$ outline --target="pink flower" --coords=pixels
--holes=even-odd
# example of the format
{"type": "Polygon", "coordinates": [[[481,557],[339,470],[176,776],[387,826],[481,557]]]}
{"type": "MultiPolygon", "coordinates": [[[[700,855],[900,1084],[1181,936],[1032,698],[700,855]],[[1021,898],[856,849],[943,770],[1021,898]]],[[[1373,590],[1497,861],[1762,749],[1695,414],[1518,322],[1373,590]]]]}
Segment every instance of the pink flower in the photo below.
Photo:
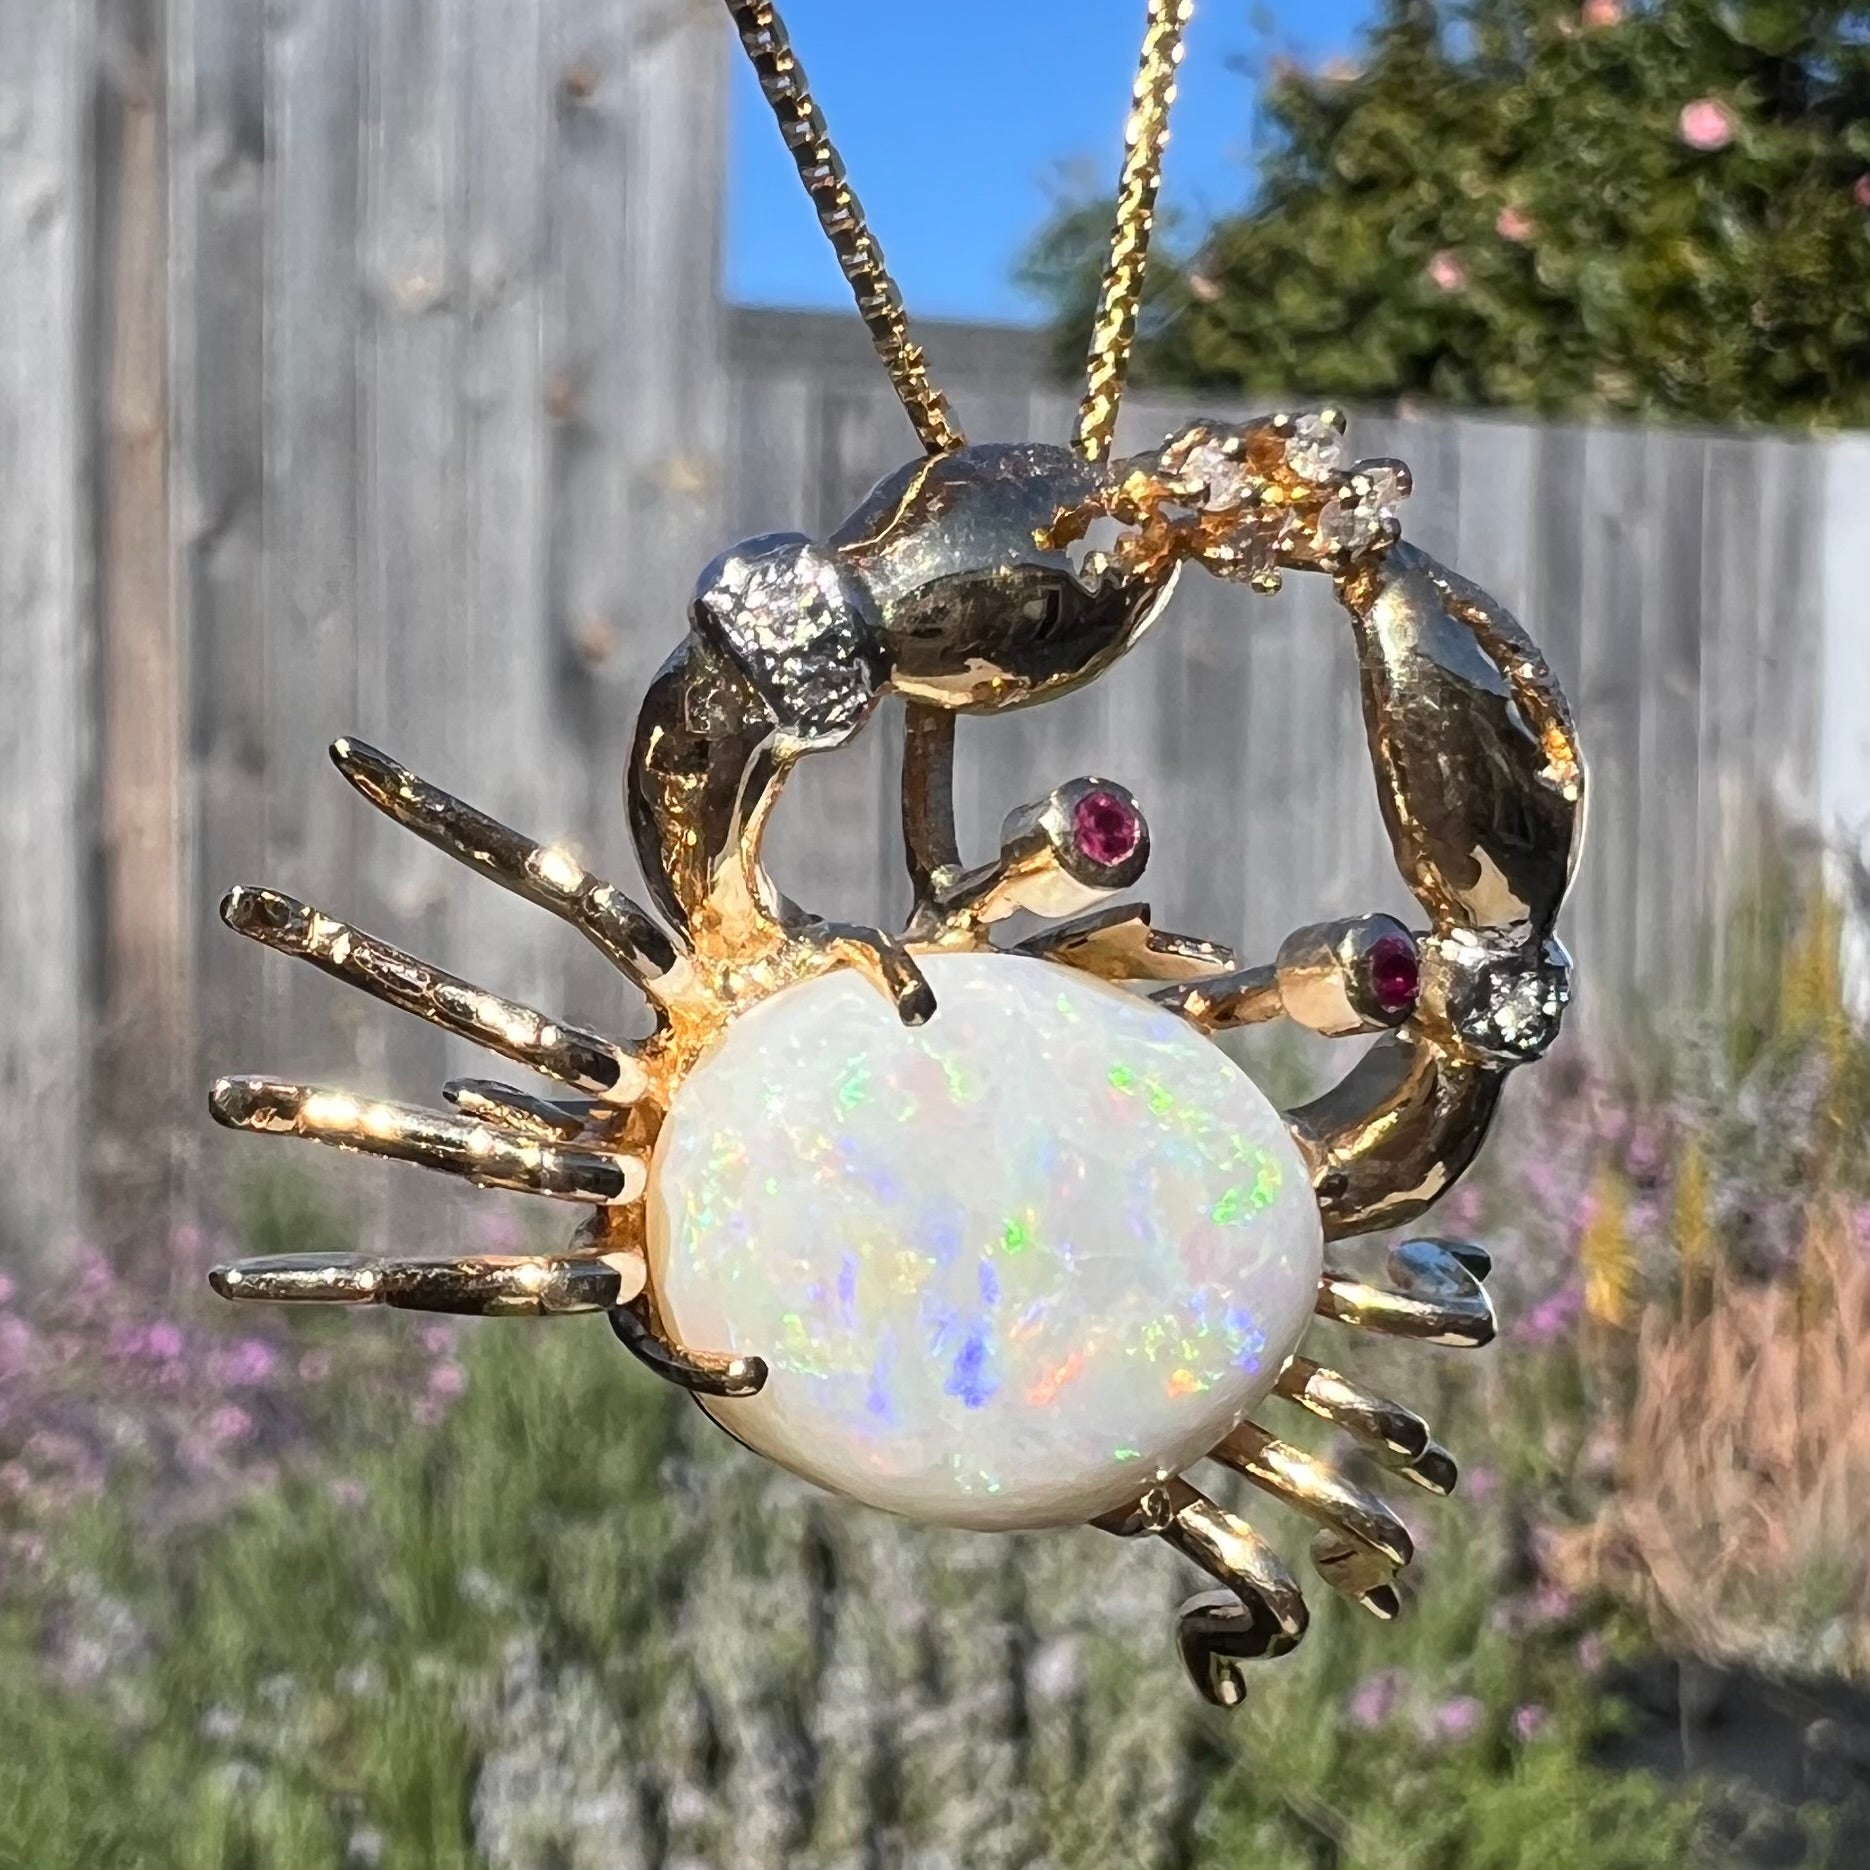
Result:
{"type": "Polygon", "coordinates": [[[321,1383],[328,1379],[333,1367],[330,1353],[323,1351],[311,1351],[300,1358],[297,1368],[300,1379],[309,1384],[321,1383]]]}
{"type": "Polygon", "coordinates": [[[10,1304],[15,1296],[16,1288],[13,1279],[4,1272],[0,1272],[0,1307],[10,1304]]]}
{"type": "Polygon", "coordinates": [[[1678,119],[1679,136],[1685,144],[1698,151],[1711,152],[1723,149],[1733,142],[1738,120],[1730,107],[1715,98],[1703,97],[1684,105],[1678,119]]]}
{"type": "Polygon", "coordinates": [[[1186,277],[1186,283],[1191,296],[1200,304],[1212,304],[1222,297],[1222,288],[1218,282],[1203,273],[1191,272],[1186,277]]]}
{"type": "Polygon", "coordinates": [[[334,1504],[346,1510],[354,1511],[362,1508],[368,1501],[368,1490],[362,1482],[352,1477],[337,1477],[329,1483],[329,1495],[334,1504]]]}
{"type": "Polygon", "coordinates": [[[1441,292],[1453,294],[1462,290],[1468,285],[1468,272],[1460,257],[1450,249],[1436,251],[1429,261],[1426,270],[1429,279],[1441,292]]]}
{"type": "Polygon", "coordinates": [[[1590,1677],[1601,1673],[1609,1659],[1608,1643],[1601,1633],[1593,1631],[1587,1633],[1579,1639],[1575,1653],[1580,1672],[1590,1677]]]}
{"type": "Polygon", "coordinates": [[[428,1375],[427,1388],[430,1395],[444,1401],[455,1399],[463,1394],[467,1386],[467,1372],[457,1363],[446,1361],[434,1364],[428,1375]]]}
{"type": "Polygon", "coordinates": [[[1468,1469],[1463,1478],[1463,1485],[1468,1497],[1478,1504],[1483,1504],[1498,1492],[1500,1482],[1498,1473],[1492,1468],[1483,1465],[1468,1469]]]}
{"type": "Polygon", "coordinates": [[[181,1328],[171,1321],[162,1320],[149,1326],[143,1336],[142,1348],[144,1355],[157,1362],[171,1362],[181,1357],[184,1347],[184,1338],[181,1328]]]}
{"type": "Polygon", "coordinates": [[[29,1363],[38,1347],[39,1340],[31,1325],[24,1319],[16,1315],[9,1315],[0,1319],[0,1371],[14,1371],[29,1363]]]}
{"type": "Polygon", "coordinates": [[[1485,1712],[1484,1704],[1474,1696],[1456,1696],[1442,1703],[1429,1714],[1424,1725],[1424,1737],[1436,1743],[1456,1742],[1470,1736],[1479,1728],[1485,1712]]]}
{"type": "Polygon", "coordinates": [[[1501,238],[1517,243],[1524,243],[1532,239],[1536,231],[1534,222],[1521,210],[1510,203],[1500,209],[1496,217],[1495,231],[1501,238]]]}
{"type": "Polygon", "coordinates": [[[456,1340],[453,1328],[447,1325],[431,1323],[422,1327],[418,1335],[423,1346],[431,1355],[441,1356],[452,1348],[456,1340]]]}
{"type": "Polygon", "coordinates": [[[445,1404],[436,1398],[425,1396],[416,1399],[411,1406],[411,1417],[420,1427],[436,1427],[443,1419],[446,1412],[445,1404]]]}
{"type": "Polygon", "coordinates": [[[1539,1347],[1549,1347],[1565,1337],[1578,1319],[1582,1306],[1582,1293],[1576,1285],[1568,1285],[1539,1302],[1515,1327],[1513,1335],[1520,1342],[1539,1347]]]}
{"type": "Polygon", "coordinates": [[[1577,1601],[1574,1595],[1562,1586],[1547,1582],[1541,1584],[1534,1595],[1532,1608],[1534,1619],[1541,1624],[1556,1624],[1568,1620],[1577,1610],[1577,1601]]]}
{"type": "Polygon", "coordinates": [[[1583,25],[1588,29],[1606,28],[1619,24],[1624,16],[1621,0],[1585,0],[1581,15],[1583,25]]]}
{"type": "Polygon", "coordinates": [[[1347,1713],[1352,1725],[1364,1731],[1372,1731],[1386,1724],[1394,1713],[1401,1697],[1402,1677],[1399,1671],[1385,1668],[1368,1675],[1354,1688],[1347,1705],[1347,1713]]]}
{"type": "Polygon", "coordinates": [[[1853,186],[1853,197],[1859,207],[1870,210],[1870,172],[1859,176],[1853,186]]]}
{"type": "Polygon", "coordinates": [[[215,1446],[224,1447],[248,1439],[254,1431],[254,1420],[246,1410],[234,1404],[224,1404],[211,1413],[206,1426],[207,1439],[215,1446]]]}
{"type": "Polygon", "coordinates": [[[267,1383],[279,1365],[279,1353],[269,1342],[255,1338],[240,1340],[228,1354],[222,1364],[222,1380],[232,1387],[256,1387],[267,1383]]]}
{"type": "Polygon", "coordinates": [[[1511,1717],[1511,1726],[1514,1736],[1523,1743],[1529,1743],[1537,1739],[1548,1728],[1550,1721],[1549,1710],[1539,1703],[1526,1703],[1515,1709],[1511,1717]]]}

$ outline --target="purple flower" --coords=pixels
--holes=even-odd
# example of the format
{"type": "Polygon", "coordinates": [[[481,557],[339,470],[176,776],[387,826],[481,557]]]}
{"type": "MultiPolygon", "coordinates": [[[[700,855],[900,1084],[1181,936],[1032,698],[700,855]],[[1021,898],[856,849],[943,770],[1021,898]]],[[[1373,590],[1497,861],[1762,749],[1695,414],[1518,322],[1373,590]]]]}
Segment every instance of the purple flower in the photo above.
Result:
{"type": "Polygon", "coordinates": [[[1582,1310],[1582,1291],[1574,1283],[1561,1288],[1536,1304],[1514,1329],[1514,1336],[1520,1342],[1542,1348],[1552,1346],[1568,1335],[1582,1310]]]}
{"type": "Polygon", "coordinates": [[[452,1348],[456,1341],[453,1328],[445,1324],[432,1324],[423,1325],[418,1334],[423,1347],[433,1356],[442,1356],[452,1348]]]}
{"type": "Polygon", "coordinates": [[[221,1380],[231,1387],[255,1387],[265,1384],[275,1372],[280,1360],[278,1351],[269,1343],[257,1337],[240,1340],[225,1356],[220,1365],[221,1380]]]}
{"type": "Polygon", "coordinates": [[[248,1439],[254,1431],[254,1420],[246,1410],[234,1404],[222,1404],[209,1416],[206,1426],[206,1438],[215,1447],[223,1448],[248,1439]]]}
{"type": "Polygon", "coordinates": [[[1549,1625],[1564,1622],[1574,1614],[1577,1608],[1577,1600],[1573,1594],[1561,1586],[1549,1582],[1540,1584],[1535,1594],[1532,1608],[1534,1620],[1538,1623],[1549,1625]]]}
{"type": "Polygon", "coordinates": [[[1500,1481],[1497,1471],[1487,1466],[1479,1465],[1467,1470],[1463,1477],[1463,1487],[1469,1498],[1477,1504],[1483,1504],[1498,1493],[1500,1481]]]}
{"type": "Polygon", "coordinates": [[[457,1363],[446,1361],[434,1364],[428,1375],[427,1388],[431,1396],[443,1401],[455,1399],[463,1394],[467,1386],[467,1372],[457,1363]]]}
{"type": "Polygon", "coordinates": [[[142,1352],[154,1361],[171,1362],[182,1356],[185,1345],[184,1335],[180,1327],[172,1321],[160,1320],[146,1328],[143,1339],[142,1352]]]}
{"type": "Polygon", "coordinates": [[[1485,1714],[1484,1704],[1474,1696],[1456,1696],[1442,1703],[1430,1712],[1424,1724],[1424,1738],[1442,1745],[1469,1738],[1479,1727],[1485,1714]]]}
{"type": "Polygon", "coordinates": [[[1516,1708],[1511,1717],[1511,1728],[1516,1739],[1523,1743],[1529,1743],[1540,1737],[1550,1725],[1550,1711],[1540,1703],[1525,1703],[1516,1708]]]}
{"type": "Polygon", "coordinates": [[[1347,1707],[1348,1717],[1354,1726],[1365,1731],[1372,1731],[1386,1724],[1392,1717],[1401,1698],[1403,1679],[1399,1670],[1383,1669],[1366,1676],[1352,1692],[1347,1707]]]}
{"type": "Polygon", "coordinates": [[[16,1292],[16,1287],[12,1278],[4,1272],[0,1272],[0,1307],[4,1307],[12,1302],[16,1292]]]}
{"type": "Polygon", "coordinates": [[[309,1384],[321,1383],[330,1377],[333,1365],[330,1353],[323,1351],[310,1351],[300,1358],[297,1369],[300,1379],[309,1384]]]}
{"type": "Polygon", "coordinates": [[[333,1503],[347,1510],[358,1510],[366,1504],[369,1494],[363,1482],[351,1477],[337,1477],[330,1482],[329,1493],[333,1503]]]}
{"type": "Polygon", "coordinates": [[[1581,1636],[1576,1647],[1576,1661],[1581,1672],[1587,1676],[1595,1676],[1603,1670],[1609,1660],[1609,1645],[1601,1633],[1593,1631],[1581,1636]]]}

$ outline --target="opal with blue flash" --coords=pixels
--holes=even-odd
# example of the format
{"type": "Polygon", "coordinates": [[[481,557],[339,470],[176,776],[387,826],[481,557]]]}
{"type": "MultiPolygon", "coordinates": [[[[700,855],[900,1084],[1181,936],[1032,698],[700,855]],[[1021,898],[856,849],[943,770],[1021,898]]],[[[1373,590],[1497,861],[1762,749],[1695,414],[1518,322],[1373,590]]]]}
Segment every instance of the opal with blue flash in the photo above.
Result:
{"type": "Polygon", "coordinates": [[[1020,956],[934,953],[920,957],[939,1005],[928,1025],[906,1029],[871,984],[844,970],[788,987],[734,1021],[674,1096],[649,1176],[649,1251],[659,1306],[679,1341],[765,1358],[771,1374],[759,1395],[705,1405],[742,1441],[814,1482],[890,1511],[951,1526],[1003,1529],[1083,1523],[1202,1457],[1265,1395],[1311,1319],[1322,1263],[1322,1228],[1307,1172],[1278,1112],[1230,1058],[1172,1012],[1084,974],[1020,956]]]}

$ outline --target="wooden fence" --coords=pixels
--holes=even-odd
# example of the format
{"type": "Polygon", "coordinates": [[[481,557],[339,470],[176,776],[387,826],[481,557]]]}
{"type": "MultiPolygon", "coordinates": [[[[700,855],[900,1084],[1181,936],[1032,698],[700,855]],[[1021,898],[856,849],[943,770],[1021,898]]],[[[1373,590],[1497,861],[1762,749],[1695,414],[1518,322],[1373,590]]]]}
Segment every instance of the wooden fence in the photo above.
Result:
{"type": "MultiPolygon", "coordinates": [[[[722,543],[776,525],[824,531],[913,443],[852,319],[722,309],[717,288],[725,50],[714,0],[93,0],[65,7],[0,0],[0,1246],[24,1254],[86,1225],[130,1241],[282,1151],[211,1131],[201,1101],[214,1070],[261,1068],[421,1097],[471,1061],[438,1036],[224,932],[213,903],[231,881],[273,882],[500,990],[601,1026],[630,1028],[628,997],[572,936],[376,819],[325,764],[332,735],[355,730],[462,794],[630,883],[618,785],[637,695],[679,633],[692,575],[722,543]]],[[[1870,806],[1870,659],[1858,567],[1870,517],[1864,444],[1392,415],[1357,422],[1358,452],[1402,454],[1417,470],[1410,533],[1514,606],[1542,639],[1575,698],[1595,770],[1592,837],[1569,934],[1587,972],[1586,1029],[1696,1014],[1739,973],[1763,873],[1762,825],[1855,834],[1870,806]]],[[[1266,955],[1288,926],[1324,913],[1402,904],[1381,837],[1357,713],[1348,632],[1316,580],[1265,601],[1193,576],[1153,636],[1103,684],[1070,702],[961,729],[962,827],[982,854],[1007,808],[1080,771],[1123,779],[1150,809],[1160,917],[1266,955]]],[[[874,915],[899,907],[894,719],[842,756],[810,763],[780,813],[775,865],[791,891],[825,910],[874,915]]],[[[936,325],[925,335],[939,375],[974,436],[1064,436],[1070,408],[1022,334],[936,325]]],[[[341,1164],[377,1239],[430,1245],[460,1212],[428,1177],[341,1164]]],[[[1188,405],[1138,397],[1126,415],[1134,444],[1187,418],[1188,405]]]]}

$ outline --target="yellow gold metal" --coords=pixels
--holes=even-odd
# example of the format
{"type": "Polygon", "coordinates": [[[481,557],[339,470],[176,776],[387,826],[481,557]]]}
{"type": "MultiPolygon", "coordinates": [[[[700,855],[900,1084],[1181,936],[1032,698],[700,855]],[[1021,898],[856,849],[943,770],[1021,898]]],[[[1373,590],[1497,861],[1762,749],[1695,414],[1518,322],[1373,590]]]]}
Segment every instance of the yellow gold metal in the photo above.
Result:
{"type": "Polygon", "coordinates": [[[638,1200],[645,1187],[646,1166],[640,1157],[530,1141],[469,1121],[349,1093],[253,1076],[217,1079],[210,1096],[210,1111],[223,1126],[263,1134],[305,1138],[357,1153],[408,1162],[485,1186],[548,1196],[569,1201],[604,1203],[638,1200]]]}
{"type": "Polygon", "coordinates": [[[776,7],[767,0],[727,0],[728,11],[809,197],[855,297],[857,309],[923,446],[933,453],[960,447],[965,439],[952,421],[945,399],[930,381],[923,352],[908,336],[908,322],[899,293],[839,157],[776,7]]]}
{"type": "Polygon", "coordinates": [[[988,927],[1022,911],[1053,918],[1072,915],[1139,880],[1149,853],[1147,825],[1127,788],[1090,775],[1057,788],[1039,802],[1014,809],[1003,822],[999,857],[993,862],[965,872],[957,866],[936,872],[930,880],[929,900],[910,924],[910,935],[933,946],[979,946],[988,927]],[[1078,848],[1074,836],[1074,813],[1087,797],[1115,802],[1131,814],[1137,829],[1136,842],[1119,862],[1102,864],[1078,848]]]}
{"type": "Polygon", "coordinates": [[[365,799],[404,828],[508,890],[566,920],[654,1000],[665,1003],[679,996],[686,984],[686,970],[675,946],[646,913],[608,882],[589,875],[571,854],[558,847],[540,845],[430,784],[365,743],[347,736],[332,743],[331,756],[339,771],[365,799]]]}
{"type": "Polygon", "coordinates": [[[494,1081],[475,1079],[452,1080],[443,1086],[443,1097],[468,1117],[546,1142],[575,1142],[603,1129],[618,1113],[615,1106],[588,1102],[578,1105],[543,1099],[494,1081]]]}
{"type": "Polygon", "coordinates": [[[355,1256],[292,1255],[253,1259],[212,1269],[209,1284],[222,1298],[243,1301],[379,1304],[406,1309],[490,1316],[543,1316],[607,1310],[632,1301],[642,1290],[646,1271],[640,1257],[566,1254],[542,1256],[465,1256],[457,1258],[378,1259],[355,1256]]]}
{"type": "Polygon", "coordinates": [[[1482,1283],[1490,1264],[1483,1251],[1470,1243],[1425,1239],[1407,1241],[1391,1249],[1387,1262],[1395,1288],[1378,1287],[1328,1271],[1322,1279],[1318,1309],[1320,1315],[1386,1335],[1465,1348],[1481,1348],[1492,1341],[1498,1328],[1492,1303],[1482,1283]]]}
{"type": "Polygon", "coordinates": [[[1298,1355],[1289,1360],[1275,1386],[1275,1393],[1348,1435],[1364,1455],[1430,1492],[1445,1496],[1454,1490],[1459,1474],[1451,1455],[1434,1440],[1428,1424],[1420,1415],[1341,1374],[1298,1355]]]}
{"type": "Polygon", "coordinates": [[[1406,1530],[1381,1501],[1325,1462],[1276,1440],[1251,1422],[1241,1426],[1213,1451],[1213,1456],[1323,1528],[1312,1548],[1313,1564],[1328,1584],[1386,1621],[1396,1615],[1401,1605],[1393,1586],[1394,1577],[1413,1559],[1413,1545],[1406,1530]]]}
{"type": "MultiPolygon", "coordinates": [[[[656,1030],[626,1045],[506,1001],[275,891],[235,889],[223,911],[237,931],[586,1095],[551,1099],[478,1077],[449,1083],[450,1115],[264,1077],[219,1080],[210,1106],[228,1127],[309,1140],[587,1206],[569,1250],[556,1256],[260,1259],[214,1270],[222,1296],[535,1315],[600,1309],[632,1354],[701,1401],[753,1395],[769,1378],[763,1359],[684,1346],[668,1328],[647,1268],[645,1198],[659,1131],[690,1070],[743,1011],[830,968],[856,969],[913,1025],[938,1013],[919,956],[940,951],[1016,954],[1132,987],[1208,1034],[1280,1018],[1327,1037],[1375,1037],[1338,1085],[1284,1118],[1310,1173],[1327,1241],[1413,1221],[1460,1177],[1481,1147],[1508,1073],[1551,1045],[1569,995],[1569,962],[1554,933],[1583,834],[1585,776],[1567,704],[1533,642],[1498,604],[1401,538],[1408,469],[1388,460],[1341,463],[1339,410],[1189,424],[1150,453],[1110,457],[1188,0],[1152,0],[1077,445],[963,443],[908,336],[902,307],[771,4],[728,0],[728,8],[926,454],[884,479],[827,539],[771,534],[729,549],[700,574],[686,634],[643,696],[625,782],[632,841],[658,921],[563,850],[535,843],[354,740],[333,746],[338,769],[374,806],[442,851],[570,924],[650,998],[656,1030]],[[956,716],[1029,706],[1074,692],[1104,673],[1162,614],[1189,563],[1259,592],[1296,570],[1330,577],[1355,639],[1366,736],[1394,858],[1427,926],[1370,914],[1304,925],[1266,965],[1245,967],[1220,943],[1156,931],[1146,903],[1106,900],[1140,880],[1149,832],[1131,796],[1113,780],[1075,778],[1007,816],[993,861],[963,865],[951,798],[956,716]],[[907,704],[901,814],[914,909],[901,931],[829,920],[790,900],[764,868],[764,834],[797,763],[850,744],[891,696],[907,704]],[[992,936],[1017,911],[1049,924],[1003,951],[992,936]]],[[[1100,1527],[1164,1540],[1227,1588],[1183,1607],[1177,1641],[1196,1687],[1221,1706],[1243,1697],[1242,1661],[1292,1649],[1308,1615],[1296,1581],[1259,1534],[1176,1475],[1161,1473],[1100,1527]]],[[[1384,1618],[1395,1614],[1411,1540],[1387,1506],[1335,1467],[1245,1423],[1209,1453],[1317,1523],[1312,1561],[1330,1585],[1384,1618]]],[[[1327,1269],[1315,1302],[1321,1316],[1396,1338],[1474,1347],[1495,1335],[1486,1253],[1461,1241],[1418,1237],[1390,1250],[1388,1286],[1327,1269]]],[[[1420,1416],[1307,1357],[1289,1358],[1274,1393],[1338,1429],[1377,1466],[1435,1494],[1452,1490],[1457,1469],[1420,1416]]]]}
{"type": "Polygon", "coordinates": [[[280,892],[237,885],[221,902],[222,919],[230,928],[280,953],[305,960],[335,978],[557,1081],[626,1101],[640,1095],[646,1084],[641,1068],[627,1051],[598,1035],[512,1002],[446,973],[280,892]]]}
{"type": "Polygon", "coordinates": [[[1175,95],[1175,74],[1194,0],[1149,0],[1146,26],[1125,134],[1125,154],[1118,186],[1115,220],[1106,269],[1100,289],[1087,365],[1087,385],[1073,445],[1088,461],[1103,461],[1110,453],[1138,312],[1171,109],[1175,95]]]}
{"type": "Polygon", "coordinates": [[[1100,978],[1117,982],[1198,980],[1222,975],[1234,967],[1235,954],[1221,943],[1154,930],[1148,904],[1126,903],[1095,911],[1044,931],[1016,945],[1014,952],[1057,961],[1100,978]]]}
{"type": "Polygon", "coordinates": [[[1246,1680],[1236,1665],[1239,1661],[1266,1659],[1289,1653],[1303,1637],[1310,1618],[1298,1583],[1270,1545],[1249,1525],[1179,1478],[1165,1487],[1172,1516],[1159,1537],[1226,1587],[1222,1593],[1205,1594],[1185,1602],[1178,1616],[1177,1645],[1190,1677],[1205,1697],[1222,1707],[1236,1707],[1245,1696],[1246,1680]]]}

